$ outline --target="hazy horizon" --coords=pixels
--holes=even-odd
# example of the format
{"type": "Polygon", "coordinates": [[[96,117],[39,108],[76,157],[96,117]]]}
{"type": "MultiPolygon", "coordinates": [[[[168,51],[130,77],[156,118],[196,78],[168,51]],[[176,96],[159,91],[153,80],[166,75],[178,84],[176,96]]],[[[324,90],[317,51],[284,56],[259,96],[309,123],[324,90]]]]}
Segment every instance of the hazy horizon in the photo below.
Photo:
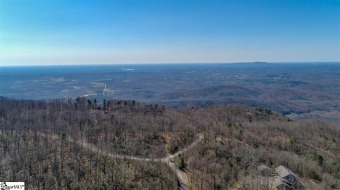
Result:
{"type": "Polygon", "coordinates": [[[217,65],[240,64],[244,64],[251,63],[249,64],[264,63],[273,64],[277,65],[282,64],[330,64],[340,64],[340,61],[315,61],[313,62],[309,61],[305,61],[293,62],[295,61],[287,62],[277,62],[257,61],[251,61],[247,62],[184,62],[164,63],[113,63],[104,63],[100,64],[94,63],[89,63],[85,64],[81,63],[71,64],[73,63],[65,64],[13,64],[12,65],[8,64],[0,64],[0,67],[28,67],[33,66],[31,67],[48,66],[141,66],[146,65],[144,66],[151,65],[217,65]]]}

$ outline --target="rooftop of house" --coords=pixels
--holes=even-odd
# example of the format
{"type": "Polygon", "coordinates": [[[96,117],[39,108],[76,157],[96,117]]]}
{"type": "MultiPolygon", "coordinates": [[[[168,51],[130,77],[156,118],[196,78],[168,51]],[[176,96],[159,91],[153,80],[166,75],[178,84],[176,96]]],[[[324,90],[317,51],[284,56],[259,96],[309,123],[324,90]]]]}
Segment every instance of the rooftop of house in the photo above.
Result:
{"type": "Polygon", "coordinates": [[[276,166],[275,170],[278,174],[279,176],[283,178],[289,175],[297,176],[291,171],[291,170],[281,165],[277,167],[276,166]]]}

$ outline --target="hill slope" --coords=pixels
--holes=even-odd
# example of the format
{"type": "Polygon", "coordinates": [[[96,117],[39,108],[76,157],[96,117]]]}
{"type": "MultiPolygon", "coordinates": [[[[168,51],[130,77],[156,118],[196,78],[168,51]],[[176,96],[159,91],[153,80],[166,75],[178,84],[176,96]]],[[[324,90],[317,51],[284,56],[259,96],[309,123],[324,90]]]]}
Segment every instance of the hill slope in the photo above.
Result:
{"type": "Polygon", "coordinates": [[[238,105],[218,105],[206,107],[195,107],[176,110],[159,105],[146,105],[133,101],[106,100],[100,107],[98,102],[82,98],[72,100],[34,101],[0,98],[0,156],[3,158],[0,163],[0,178],[6,181],[25,181],[30,189],[81,189],[85,188],[126,189],[176,189],[179,174],[174,173],[164,162],[149,162],[144,160],[156,160],[171,154],[175,155],[169,161],[183,177],[187,189],[227,189],[240,186],[247,187],[246,179],[257,175],[256,167],[261,164],[266,164],[271,167],[282,165],[288,167],[302,179],[307,187],[312,187],[310,179],[318,182],[317,187],[325,189],[339,189],[340,169],[340,126],[335,123],[320,121],[303,121],[295,122],[268,109],[259,108],[255,109],[238,105]],[[191,145],[200,135],[204,138],[187,151],[175,154],[191,145]],[[96,148],[92,150],[84,147],[83,141],[96,148]],[[140,160],[129,159],[130,156],[144,158],[140,160]],[[108,155],[123,155],[114,157],[108,155]],[[48,138],[53,136],[58,138],[48,138]]]}

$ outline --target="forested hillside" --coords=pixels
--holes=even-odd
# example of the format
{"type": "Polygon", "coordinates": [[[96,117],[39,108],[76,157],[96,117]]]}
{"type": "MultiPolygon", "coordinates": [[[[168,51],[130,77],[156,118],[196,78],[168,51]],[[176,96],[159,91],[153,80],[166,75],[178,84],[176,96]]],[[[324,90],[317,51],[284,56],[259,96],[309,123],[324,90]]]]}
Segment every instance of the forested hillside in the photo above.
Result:
{"type": "Polygon", "coordinates": [[[46,101],[14,100],[1,97],[0,102],[0,180],[5,181],[25,181],[29,189],[176,189],[177,187],[189,189],[229,189],[233,188],[250,189],[249,178],[254,178],[257,174],[256,167],[262,163],[274,167],[283,164],[296,173],[308,188],[336,189],[340,188],[340,129],[339,124],[322,121],[293,121],[268,109],[260,108],[256,109],[237,105],[220,105],[205,107],[194,107],[177,110],[159,105],[146,105],[133,101],[106,100],[102,102],[83,98],[50,100],[46,101]],[[180,154],[174,154],[181,150],[180,154]]]}

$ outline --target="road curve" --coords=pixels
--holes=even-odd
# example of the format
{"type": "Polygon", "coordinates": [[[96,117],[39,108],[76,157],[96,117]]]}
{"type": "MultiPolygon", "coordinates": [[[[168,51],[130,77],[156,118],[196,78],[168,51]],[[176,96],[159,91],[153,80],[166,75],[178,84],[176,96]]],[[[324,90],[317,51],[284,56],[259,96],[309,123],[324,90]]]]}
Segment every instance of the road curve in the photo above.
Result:
{"type": "MultiPolygon", "coordinates": [[[[185,152],[194,147],[200,142],[202,141],[204,136],[200,134],[197,139],[188,146],[175,153],[162,158],[158,158],[154,159],[148,158],[138,157],[125,155],[113,154],[109,153],[106,151],[101,150],[97,147],[94,145],[81,140],[75,140],[69,137],[66,140],[70,142],[74,142],[83,147],[86,149],[90,150],[90,151],[101,155],[106,156],[113,158],[126,159],[142,161],[153,162],[162,162],[166,163],[171,170],[176,174],[178,182],[179,190],[186,190],[187,188],[187,183],[181,171],[170,160],[171,159],[185,152]]],[[[60,137],[56,135],[47,135],[42,133],[38,133],[38,135],[44,137],[48,136],[49,138],[56,139],[60,139],[60,137]]]]}

